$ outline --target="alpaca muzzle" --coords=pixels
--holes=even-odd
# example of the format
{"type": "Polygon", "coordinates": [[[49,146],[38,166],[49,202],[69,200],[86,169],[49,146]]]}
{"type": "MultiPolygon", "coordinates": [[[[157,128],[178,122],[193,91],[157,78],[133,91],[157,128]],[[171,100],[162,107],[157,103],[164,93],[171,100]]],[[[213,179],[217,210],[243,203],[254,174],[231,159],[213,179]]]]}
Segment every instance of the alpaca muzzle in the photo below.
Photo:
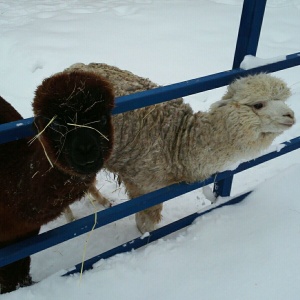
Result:
{"type": "Polygon", "coordinates": [[[101,138],[97,133],[92,130],[84,128],[79,128],[68,134],[66,145],[66,149],[69,154],[68,156],[69,160],[70,166],[75,172],[82,174],[97,173],[103,165],[104,161],[102,154],[105,147],[101,138]]]}

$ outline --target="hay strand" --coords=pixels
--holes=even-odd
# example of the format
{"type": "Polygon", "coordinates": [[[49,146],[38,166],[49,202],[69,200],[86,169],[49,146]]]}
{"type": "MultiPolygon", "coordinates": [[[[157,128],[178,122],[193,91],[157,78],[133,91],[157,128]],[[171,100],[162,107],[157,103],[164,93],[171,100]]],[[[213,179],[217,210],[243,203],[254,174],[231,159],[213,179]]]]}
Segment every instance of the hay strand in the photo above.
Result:
{"type": "Polygon", "coordinates": [[[86,125],[82,125],[70,123],[67,123],[67,125],[72,126],[83,128],[86,128],[94,130],[98,133],[105,139],[108,141],[110,140],[106,137],[106,136],[96,129],[92,127],[86,125]]]}
{"type": "Polygon", "coordinates": [[[52,168],[54,167],[54,166],[49,157],[45,148],[45,147],[40,139],[39,140],[39,141],[43,149],[45,155],[48,161],[52,168]]]}
{"type": "MultiPolygon", "coordinates": [[[[41,136],[48,126],[56,119],[57,115],[55,115],[47,124],[43,129],[42,131],[38,132],[38,134],[33,137],[28,143],[30,145],[37,139],[41,136]]],[[[38,129],[37,125],[34,123],[37,129],[38,129]]]]}
{"type": "Polygon", "coordinates": [[[86,256],[87,248],[88,243],[93,232],[96,226],[97,222],[97,212],[96,207],[94,203],[92,198],[91,198],[89,194],[86,194],[90,201],[93,206],[94,210],[94,223],[92,228],[90,232],[88,233],[87,238],[85,242],[82,258],[81,268],[80,272],[79,283],[81,283],[83,274],[83,270],[86,256]]]}
{"type": "MultiPolygon", "coordinates": [[[[33,137],[28,143],[30,145],[37,139],[38,139],[43,149],[45,155],[51,167],[53,168],[54,166],[48,155],[45,147],[41,140],[39,138],[50,124],[56,119],[57,115],[55,115],[47,124],[43,129],[42,131],[38,132],[38,134],[33,137]]],[[[38,129],[37,125],[34,123],[37,129],[38,129]]],[[[34,176],[36,175],[35,173],[34,176]]]]}

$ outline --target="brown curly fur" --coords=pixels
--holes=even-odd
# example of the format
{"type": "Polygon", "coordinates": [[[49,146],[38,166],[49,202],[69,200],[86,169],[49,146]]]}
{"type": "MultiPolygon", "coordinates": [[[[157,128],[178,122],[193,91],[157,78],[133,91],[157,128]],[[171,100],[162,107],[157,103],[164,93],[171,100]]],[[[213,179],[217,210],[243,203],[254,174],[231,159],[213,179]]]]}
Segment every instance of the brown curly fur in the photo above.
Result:
{"type": "MultiPolygon", "coordinates": [[[[114,95],[110,84],[101,76],[87,72],[73,72],[69,74],[59,73],[45,80],[37,89],[33,104],[35,119],[35,125],[40,133],[39,139],[31,144],[27,140],[20,140],[0,145],[0,176],[1,180],[0,199],[0,248],[38,233],[41,226],[59,216],[68,205],[82,197],[95,180],[96,173],[102,168],[104,162],[110,155],[113,141],[112,137],[113,133],[110,114],[113,107],[114,95]],[[93,128],[80,128],[69,124],[85,125],[93,128]],[[55,119],[49,126],[49,121],[56,115],[55,119]],[[50,166],[49,160],[53,163],[53,167],[50,166]],[[104,135],[107,139],[102,136],[98,132],[104,135]]],[[[18,287],[30,284],[31,280],[29,273],[30,265],[30,258],[28,257],[0,269],[0,289],[1,293],[12,291],[18,287]]],[[[22,119],[21,115],[8,103],[0,97],[0,123],[22,119]]]]}

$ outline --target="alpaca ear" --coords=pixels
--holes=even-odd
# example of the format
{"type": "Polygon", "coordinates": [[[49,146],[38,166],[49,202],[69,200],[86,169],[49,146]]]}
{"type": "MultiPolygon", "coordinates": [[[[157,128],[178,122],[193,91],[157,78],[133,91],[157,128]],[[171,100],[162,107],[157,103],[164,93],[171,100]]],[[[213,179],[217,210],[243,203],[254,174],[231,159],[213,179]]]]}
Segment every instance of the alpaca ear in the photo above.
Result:
{"type": "Polygon", "coordinates": [[[230,90],[229,91],[229,86],[226,92],[222,97],[221,100],[231,100],[233,96],[234,93],[230,90]]]}
{"type": "Polygon", "coordinates": [[[273,92],[274,96],[273,99],[276,100],[286,101],[291,95],[292,94],[290,88],[288,87],[284,84],[280,85],[282,86],[279,85],[277,89],[273,92]]]}
{"type": "Polygon", "coordinates": [[[212,104],[210,108],[213,109],[215,109],[226,106],[226,105],[231,102],[229,101],[233,99],[229,99],[223,100],[223,99],[221,100],[216,102],[212,104]]]}

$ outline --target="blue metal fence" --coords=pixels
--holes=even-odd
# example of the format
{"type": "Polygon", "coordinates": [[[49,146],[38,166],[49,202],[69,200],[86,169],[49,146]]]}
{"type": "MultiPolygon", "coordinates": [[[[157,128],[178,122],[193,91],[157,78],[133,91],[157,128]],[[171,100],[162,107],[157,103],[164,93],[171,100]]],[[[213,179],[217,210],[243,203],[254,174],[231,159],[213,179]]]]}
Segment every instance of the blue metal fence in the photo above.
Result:
{"type": "MultiPolygon", "coordinates": [[[[239,69],[239,66],[245,55],[255,55],[257,47],[266,4],[266,0],[244,0],[243,8],[232,70],[222,72],[210,75],[131,95],[117,98],[116,107],[113,112],[115,114],[142,107],[220,87],[228,84],[237,77],[264,72],[272,72],[300,65],[300,53],[288,54],[285,60],[248,70],[239,69]]],[[[96,228],[103,226],[147,208],[209,184],[215,183],[214,191],[219,196],[229,196],[234,175],[240,172],[287,153],[300,148],[300,136],[288,142],[284,143],[280,151],[275,151],[248,162],[243,163],[236,169],[232,171],[226,171],[212,176],[204,181],[191,184],[181,183],[166,187],[107,209],[97,213],[97,223],[96,228]]],[[[88,232],[93,228],[95,217],[94,214],[86,217],[7,247],[0,249],[0,267],[8,264],[88,232]]],[[[94,263],[101,259],[110,257],[116,254],[136,249],[191,224],[198,216],[225,205],[230,205],[241,201],[251,192],[247,192],[224,203],[214,205],[202,213],[195,213],[154,231],[145,239],[138,238],[121,245],[86,261],[84,265],[84,270],[91,268],[94,263]]],[[[33,117],[15,122],[0,125],[0,143],[5,143],[31,136],[36,133],[32,125],[33,117]]],[[[65,275],[80,271],[81,264],[78,264],[65,275]]]]}

